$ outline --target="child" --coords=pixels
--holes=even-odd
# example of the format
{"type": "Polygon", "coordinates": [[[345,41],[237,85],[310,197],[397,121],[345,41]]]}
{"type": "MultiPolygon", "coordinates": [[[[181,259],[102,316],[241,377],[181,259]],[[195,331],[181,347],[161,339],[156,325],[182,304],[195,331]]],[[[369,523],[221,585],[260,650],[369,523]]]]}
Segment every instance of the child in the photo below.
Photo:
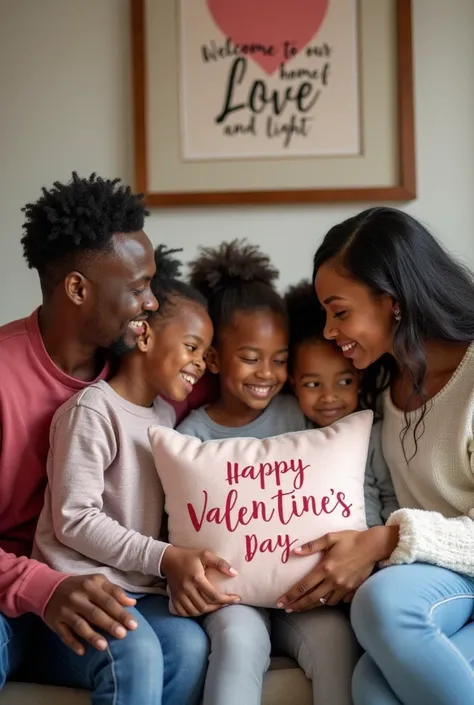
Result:
{"type": "Polygon", "coordinates": [[[216,336],[206,358],[208,370],[219,376],[220,394],[216,401],[192,412],[178,428],[180,432],[198,437],[202,440],[244,435],[262,438],[286,432],[290,424],[305,429],[305,423],[293,399],[288,396],[278,396],[287,379],[288,343],[288,327],[285,304],[272,285],[279,273],[270,266],[268,258],[258,252],[257,248],[235,240],[231,244],[224,243],[215,250],[208,248],[202,250],[202,256],[191,265],[191,284],[206,297],[216,336]]]}
{"type": "MultiPolygon", "coordinates": [[[[143,631],[149,632],[149,644],[141,672],[132,672],[121,659],[120,639],[97,642],[97,649],[108,649],[118,678],[149,678],[148,663],[155,674],[149,681],[155,684],[147,702],[198,703],[207,664],[207,640],[197,622],[170,616],[163,578],[167,579],[178,613],[195,615],[203,611],[208,597],[216,592],[205,576],[205,564],[219,565],[219,557],[170,546],[159,538],[163,515],[163,493],[154,465],[147,435],[149,425],[158,424],[172,427],[175,423],[175,410],[162,396],[176,402],[184,401],[205,371],[204,355],[211,342],[213,331],[205,299],[191,287],[176,279],[177,265],[161,247],[156,253],[157,274],[150,284],[160,307],[142,326],[136,349],[121,358],[118,372],[111,382],[99,381],[75,396],[56,413],[51,426],[47,489],[44,508],[38,523],[33,556],[60,571],[75,574],[103,573],[113,582],[128,591],[136,601],[132,613],[143,639],[143,631]]],[[[76,645],[76,653],[87,659],[94,650],[76,645]]],[[[217,596],[221,604],[234,601],[226,596],[217,596]]],[[[222,572],[230,576],[230,567],[226,564],[222,572]]],[[[126,637],[128,646],[134,635],[131,631],[126,637]]]]}
{"type": "MultiPolygon", "coordinates": [[[[308,420],[317,427],[325,427],[354,412],[360,408],[360,386],[363,381],[359,372],[336,344],[325,339],[323,335],[325,316],[319,304],[313,287],[310,282],[303,282],[297,286],[290,288],[285,297],[290,325],[290,381],[302,411],[308,420]]],[[[372,431],[365,477],[365,504],[367,525],[371,527],[384,524],[392,512],[399,508],[391,478],[381,450],[381,423],[375,423],[372,431]]]]}
{"type": "MultiPolygon", "coordinates": [[[[220,395],[216,402],[193,412],[177,429],[181,432],[205,440],[233,437],[265,438],[294,430],[304,430],[308,425],[293,396],[278,395],[287,379],[288,341],[288,324],[284,302],[274,288],[277,271],[271,267],[269,259],[244,241],[235,241],[215,249],[203,249],[201,255],[191,266],[191,283],[207,297],[214,328],[214,340],[207,357],[207,367],[219,377],[220,395]]],[[[243,605],[232,605],[204,617],[203,624],[211,640],[211,652],[204,694],[204,705],[260,705],[262,681],[270,659],[270,619],[273,647],[293,657],[313,681],[313,705],[350,705],[350,678],[358,656],[358,650],[346,616],[340,611],[323,607],[308,613],[288,614],[281,610],[265,610],[243,605]]]]}

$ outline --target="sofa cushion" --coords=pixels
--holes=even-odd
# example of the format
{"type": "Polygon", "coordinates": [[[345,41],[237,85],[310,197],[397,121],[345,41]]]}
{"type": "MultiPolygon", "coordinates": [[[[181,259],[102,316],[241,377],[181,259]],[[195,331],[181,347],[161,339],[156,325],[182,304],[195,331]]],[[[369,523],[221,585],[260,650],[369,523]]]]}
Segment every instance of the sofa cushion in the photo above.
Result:
{"type": "MultiPolygon", "coordinates": [[[[276,657],[272,659],[270,670],[265,676],[262,700],[262,705],[312,705],[311,684],[293,660],[283,657],[276,657]]],[[[88,692],[69,689],[20,683],[8,683],[0,693],[0,705],[88,705],[90,700],[88,692]]]]}

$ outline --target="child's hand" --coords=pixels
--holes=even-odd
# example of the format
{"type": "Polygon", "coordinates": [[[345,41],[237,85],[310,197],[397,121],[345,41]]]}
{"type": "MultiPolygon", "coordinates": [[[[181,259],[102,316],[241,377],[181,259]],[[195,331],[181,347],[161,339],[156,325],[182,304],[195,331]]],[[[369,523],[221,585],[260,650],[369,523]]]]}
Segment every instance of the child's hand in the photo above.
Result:
{"type": "Polygon", "coordinates": [[[238,574],[226,561],[211,552],[202,550],[178,548],[170,545],[166,550],[162,559],[161,570],[167,580],[175,610],[181,616],[195,616],[213,611],[225,605],[236,603],[241,599],[237,596],[221,593],[209,582],[206,576],[206,568],[213,568],[228,577],[233,577],[238,574]]]}

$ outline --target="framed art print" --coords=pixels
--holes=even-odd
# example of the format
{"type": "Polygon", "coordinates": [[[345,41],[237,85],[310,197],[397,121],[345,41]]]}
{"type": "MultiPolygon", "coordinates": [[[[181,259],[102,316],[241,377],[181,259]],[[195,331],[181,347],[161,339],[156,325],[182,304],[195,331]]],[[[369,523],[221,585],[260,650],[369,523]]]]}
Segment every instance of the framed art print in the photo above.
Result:
{"type": "Polygon", "coordinates": [[[410,0],[210,0],[131,0],[136,188],[146,193],[150,206],[215,204],[409,200],[415,197],[415,173],[410,0]]]}

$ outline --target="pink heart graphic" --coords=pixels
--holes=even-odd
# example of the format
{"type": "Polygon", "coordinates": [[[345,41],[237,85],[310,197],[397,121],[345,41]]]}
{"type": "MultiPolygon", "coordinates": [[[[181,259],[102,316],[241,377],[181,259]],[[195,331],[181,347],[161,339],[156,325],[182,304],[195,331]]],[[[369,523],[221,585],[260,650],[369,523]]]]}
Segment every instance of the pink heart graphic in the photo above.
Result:
{"type": "Polygon", "coordinates": [[[280,65],[293,57],[285,56],[284,43],[290,41],[298,53],[306,46],[319,30],[328,9],[329,0],[207,0],[207,6],[217,27],[236,45],[262,45],[266,47],[274,46],[273,55],[267,55],[262,52],[256,52],[247,54],[270,76],[280,65]]]}

